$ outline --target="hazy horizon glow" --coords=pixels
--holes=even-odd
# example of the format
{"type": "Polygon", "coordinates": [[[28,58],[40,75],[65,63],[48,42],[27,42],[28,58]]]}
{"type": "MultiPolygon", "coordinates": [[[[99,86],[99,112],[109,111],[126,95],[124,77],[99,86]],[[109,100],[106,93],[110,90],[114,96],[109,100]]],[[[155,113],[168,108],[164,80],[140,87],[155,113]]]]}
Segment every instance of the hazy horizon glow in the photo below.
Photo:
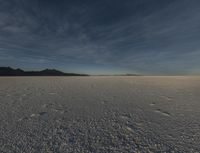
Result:
{"type": "Polygon", "coordinates": [[[26,70],[31,70],[47,68],[55,68],[67,72],[74,72],[94,74],[116,74],[133,73],[151,75],[187,75],[200,74],[200,1],[196,0],[167,0],[163,1],[159,0],[128,0],[124,1],[120,0],[61,0],[57,1],[53,0],[0,0],[0,66],[9,66],[22,68],[26,70]]]}

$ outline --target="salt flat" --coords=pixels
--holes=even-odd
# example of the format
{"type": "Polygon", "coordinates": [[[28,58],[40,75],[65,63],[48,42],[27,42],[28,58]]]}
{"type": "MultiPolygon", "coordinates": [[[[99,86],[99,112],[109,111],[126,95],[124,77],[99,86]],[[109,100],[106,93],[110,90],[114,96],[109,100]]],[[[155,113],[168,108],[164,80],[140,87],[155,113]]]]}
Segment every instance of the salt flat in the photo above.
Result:
{"type": "Polygon", "coordinates": [[[136,77],[0,77],[0,152],[5,153],[41,153],[45,152],[64,153],[76,152],[85,153],[113,153],[152,152],[200,152],[200,77],[143,77],[140,76],[136,77]]]}

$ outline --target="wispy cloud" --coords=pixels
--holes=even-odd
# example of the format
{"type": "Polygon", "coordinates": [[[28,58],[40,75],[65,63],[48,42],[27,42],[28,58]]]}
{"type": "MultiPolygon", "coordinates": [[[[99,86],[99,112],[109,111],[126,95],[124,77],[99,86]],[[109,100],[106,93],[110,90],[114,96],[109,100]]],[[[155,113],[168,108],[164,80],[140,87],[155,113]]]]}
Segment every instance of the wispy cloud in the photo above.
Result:
{"type": "Polygon", "coordinates": [[[138,0],[134,1],[130,0],[123,2],[119,0],[114,1],[109,1],[105,0],[101,1],[66,1],[62,0],[58,2],[51,0],[46,0],[42,1],[38,0],[33,1],[29,0],[0,0],[1,4],[0,9],[0,57],[1,55],[0,65],[4,65],[10,63],[25,65],[25,63],[34,64],[36,61],[38,67],[44,67],[46,63],[58,66],[63,67],[70,65],[75,65],[81,69],[87,67],[97,68],[102,67],[110,67],[112,74],[112,69],[117,68],[126,70],[130,72],[139,72],[147,74],[187,74],[191,72],[199,73],[200,69],[198,66],[200,63],[200,36],[199,32],[200,22],[200,11],[198,7],[200,2],[196,0],[187,1],[171,0],[162,1],[158,0],[151,1],[145,0],[138,0]]]}

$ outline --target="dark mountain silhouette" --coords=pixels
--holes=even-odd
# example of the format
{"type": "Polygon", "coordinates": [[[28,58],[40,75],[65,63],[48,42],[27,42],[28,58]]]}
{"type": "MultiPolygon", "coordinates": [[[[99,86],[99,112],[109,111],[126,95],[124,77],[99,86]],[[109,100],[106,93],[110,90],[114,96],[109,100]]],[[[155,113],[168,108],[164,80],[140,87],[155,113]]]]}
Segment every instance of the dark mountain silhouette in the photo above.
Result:
{"type": "Polygon", "coordinates": [[[0,67],[0,76],[89,76],[86,74],[82,74],[70,73],[66,73],[59,71],[55,69],[47,69],[40,71],[26,71],[19,69],[14,69],[10,67],[0,67]]]}

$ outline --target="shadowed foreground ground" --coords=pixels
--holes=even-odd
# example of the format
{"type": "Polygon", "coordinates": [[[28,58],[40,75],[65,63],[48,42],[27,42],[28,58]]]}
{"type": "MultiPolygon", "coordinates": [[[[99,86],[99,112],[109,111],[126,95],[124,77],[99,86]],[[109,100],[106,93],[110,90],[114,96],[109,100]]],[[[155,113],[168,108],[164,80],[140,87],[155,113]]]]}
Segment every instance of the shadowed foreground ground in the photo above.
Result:
{"type": "Polygon", "coordinates": [[[45,152],[64,153],[76,152],[85,153],[106,153],[112,153],[152,152],[200,152],[200,77],[0,77],[0,152],[5,153],[41,153],[45,152]]]}

